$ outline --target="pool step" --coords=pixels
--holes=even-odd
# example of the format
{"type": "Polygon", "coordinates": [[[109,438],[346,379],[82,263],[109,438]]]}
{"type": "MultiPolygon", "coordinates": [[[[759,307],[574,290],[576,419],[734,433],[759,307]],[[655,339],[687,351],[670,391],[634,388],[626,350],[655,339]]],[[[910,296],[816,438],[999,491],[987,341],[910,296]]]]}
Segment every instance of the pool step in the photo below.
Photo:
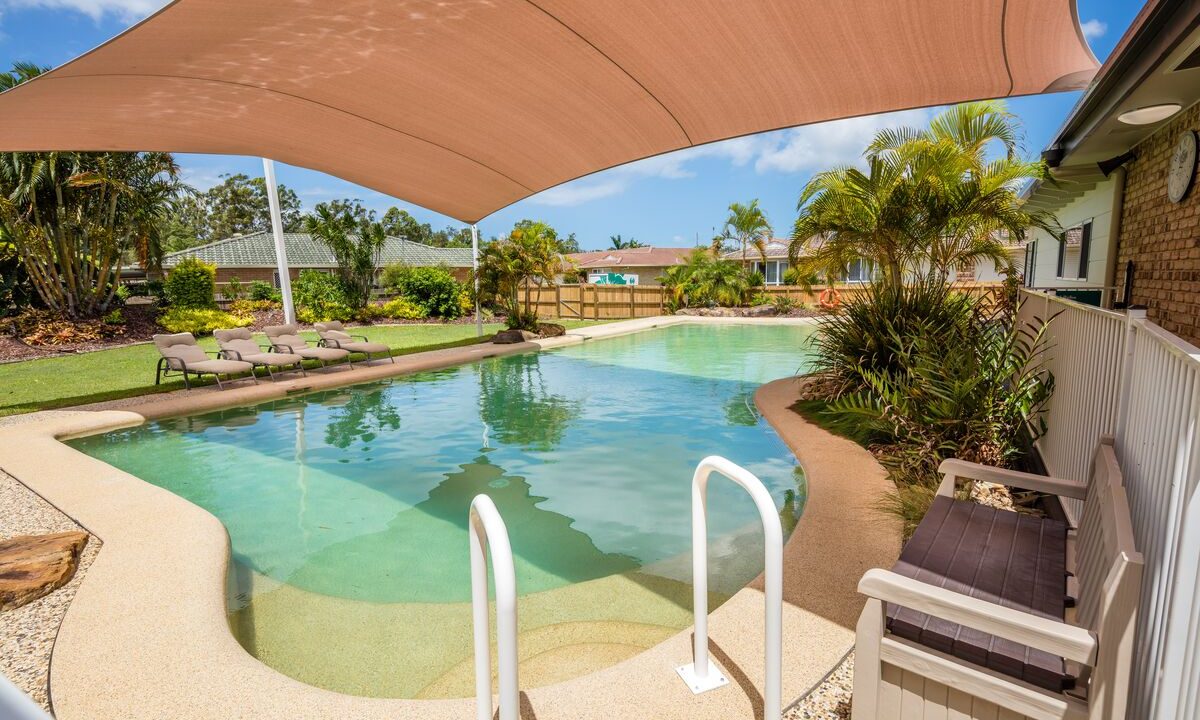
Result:
{"type": "MultiPolygon", "coordinates": [[[[518,638],[520,681],[524,687],[542,686],[568,679],[608,667],[650,648],[679,632],[670,627],[618,621],[586,621],[559,623],[541,627],[520,634],[518,638]]],[[[469,656],[419,692],[417,698],[471,697],[474,693],[474,659],[469,656]]],[[[497,664],[493,655],[493,675],[497,664]]]]}

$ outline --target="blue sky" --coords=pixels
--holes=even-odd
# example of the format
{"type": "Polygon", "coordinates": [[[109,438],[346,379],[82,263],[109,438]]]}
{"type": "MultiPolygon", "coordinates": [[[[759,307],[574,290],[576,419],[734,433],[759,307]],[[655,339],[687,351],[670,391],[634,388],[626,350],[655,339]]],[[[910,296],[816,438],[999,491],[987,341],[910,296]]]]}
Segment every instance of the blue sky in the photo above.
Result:
{"type": "MultiPolygon", "coordinates": [[[[855,160],[876,128],[899,124],[920,125],[933,111],[918,110],[828,123],[758,135],[692,149],[623,166],[555,188],[496,213],[479,224],[486,237],[506,232],[517,219],[544,219],[563,233],[575,232],[585,249],[606,247],[613,233],[654,245],[689,245],[706,242],[724,220],[728,203],[759,198],[778,234],[786,236],[794,218],[797,193],[814,171],[855,160]]],[[[91,49],[165,3],[161,0],[0,0],[0,68],[19,60],[55,66],[91,49]]],[[[279,180],[296,191],[307,208],[327,198],[353,197],[380,211],[396,204],[436,227],[461,223],[374,191],[314,171],[278,165],[279,180]]],[[[1094,53],[1103,62],[1141,7],[1141,0],[1078,0],[1079,14],[1094,53]]],[[[1048,142],[1078,98],[1079,92],[1011,99],[1009,108],[1023,120],[1026,152],[1033,157],[1048,142]]],[[[201,190],[219,181],[219,174],[238,172],[261,176],[261,160],[235,156],[179,155],[189,182],[201,190]]]]}

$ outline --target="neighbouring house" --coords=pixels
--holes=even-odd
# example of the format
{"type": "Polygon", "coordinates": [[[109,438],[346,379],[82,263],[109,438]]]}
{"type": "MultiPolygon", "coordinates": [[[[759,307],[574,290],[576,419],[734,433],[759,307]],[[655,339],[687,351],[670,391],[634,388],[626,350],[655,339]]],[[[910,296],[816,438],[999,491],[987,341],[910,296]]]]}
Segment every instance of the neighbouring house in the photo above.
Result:
{"type": "Polygon", "coordinates": [[[1065,232],[1065,242],[1047,233],[1037,233],[1026,252],[1026,285],[1104,307],[1146,306],[1149,320],[1194,343],[1200,341],[1200,191],[1195,190],[1197,133],[1200,119],[1200,5],[1150,3],[1119,44],[1042,155],[1055,181],[1036,184],[1025,192],[1030,206],[1054,212],[1065,232]]]}
{"type": "MultiPolygon", "coordinates": [[[[241,282],[262,281],[279,287],[274,240],[272,234],[264,231],[234,237],[169,254],[163,260],[163,269],[167,274],[181,259],[193,257],[216,266],[218,287],[224,286],[233,277],[241,282]]],[[[459,281],[468,281],[472,266],[472,250],[468,248],[443,248],[429,246],[389,236],[380,254],[378,268],[399,263],[414,266],[447,266],[459,281]]],[[[291,278],[295,279],[301,270],[309,269],[331,272],[337,269],[337,262],[328,247],[307,233],[284,233],[284,244],[291,278]]]]}
{"type": "MultiPolygon", "coordinates": [[[[757,248],[749,247],[743,252],[740,248],[723,254],[725,258],[746,262],[755,271],[763,275],[766,285],[786,285],[786,273],[789,267],[789,240],[774,237],[766,244],[766,262],[757,248]]],[[[1003,278],[992,260],[981,260],[976,265],[959,269],[952,280],[958,282],[999,282],[1003,278]]],[[[873,274],[871,262],[859,259],[853,262],[839,280],[840,283],[853,284],[869,282],[873,274]]],[[[1024,262],[1024,247],[1020,242],[1005,244],[1014,267],[1021,268],[1024,262]]]]}
{"type": "Polygon", "coordinates": [[[697,248],[691,247],[659,247],[647,246],[637,248],[580,252],[566,255],[576,268],[579,280],[587,283],[657,286],[661,284],[659,280],[669,267],[686,264],[688,256],[697,248]]]}

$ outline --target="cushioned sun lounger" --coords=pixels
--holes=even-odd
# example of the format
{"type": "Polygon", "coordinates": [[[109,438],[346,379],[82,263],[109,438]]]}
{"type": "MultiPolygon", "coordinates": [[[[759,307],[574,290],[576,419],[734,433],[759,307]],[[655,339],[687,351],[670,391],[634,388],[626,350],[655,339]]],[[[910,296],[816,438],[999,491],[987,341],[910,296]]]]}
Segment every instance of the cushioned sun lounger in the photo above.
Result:
{"type": "Polygon", "coordinates": [[[344,349],[324,347],[313,347],[303,338],[299,336],[297,325],[293,324],[275,326],[268,326],[264,328],[264,332],[271,344],[272,352],[295,354],[307,359],[314,359],[319,361],[324,365],[328,362],[334,362],[345,359],[353,367],[350,357],[350,351],[344,349]]]}
{"type": "Polygon", "coordinates": [[[367,356],[368,363],[372,354],[381,354],[386,356],[394,363],[394,358],[390,353],[390,347],[382,343],[368,341],[366,337],[361,335],[352,335],[346,332],[341,322],[335,321],[314,324],[314,326],[324,347],[341,348],[353,353],[361,353],[367,356]]]}
{"type": "Polygon", "coordinates": [[[189,373],[198,376],[209,374],[215,377],[219,388],[223,389],[220,376],[238,374],[248,372],[257,385],[257,378],[253,375],[253,363],[238,360],[209,358],[208,353],[199,347],[194,336],[190,333],[153,335],[153,341],[161,356],[156,369],[156,386],[171,371],[182,372],[186,388],[190,389],[189,373]]]}
{"type": "Polygon", "coordinates": [[[249,330],[245,328],[215,330],[214,334],[223,356],[228,359],[250,362],[257,367],[266,367],[269,376],[273,380],[272,366],[281,368],[288,368],[300,371],[302,375],[306,374],[302,365],[303,357],[297,354],[266,351],[258,346],[249,330]]]}

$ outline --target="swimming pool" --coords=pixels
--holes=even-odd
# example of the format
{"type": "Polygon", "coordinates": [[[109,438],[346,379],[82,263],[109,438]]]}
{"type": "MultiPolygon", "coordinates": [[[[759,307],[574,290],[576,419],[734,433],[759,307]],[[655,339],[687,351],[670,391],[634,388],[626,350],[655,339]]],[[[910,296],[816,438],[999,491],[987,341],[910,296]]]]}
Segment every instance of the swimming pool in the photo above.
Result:
{"type": "MultiPolygon", "coordinates": [[[[74,447],[188,499],[215,514],[230,532],[234,561],[229,587],[231,628],[245,648],[271,666],[310,684],[356,694],[397,697],[463,697],[473,694],[466,511],[475,493],[489,493],[507,522],[517,558],[522,686],[530,687],[576,676],[627,658],[690,625],[690,473],[704,454],[720,453],[756,472],[775,496],[788,531],[802,511],[806,488],[793,456],[754,412],[752,394],[760,383],[803,370],[808,327],[682,325],[545,352],[522,355],[214,413],[169,420],[70,442],[74,447]]],[[[714,606],[761,571],[761,542],[750,498],[719,481],[709,492],[714,606]]]]}

